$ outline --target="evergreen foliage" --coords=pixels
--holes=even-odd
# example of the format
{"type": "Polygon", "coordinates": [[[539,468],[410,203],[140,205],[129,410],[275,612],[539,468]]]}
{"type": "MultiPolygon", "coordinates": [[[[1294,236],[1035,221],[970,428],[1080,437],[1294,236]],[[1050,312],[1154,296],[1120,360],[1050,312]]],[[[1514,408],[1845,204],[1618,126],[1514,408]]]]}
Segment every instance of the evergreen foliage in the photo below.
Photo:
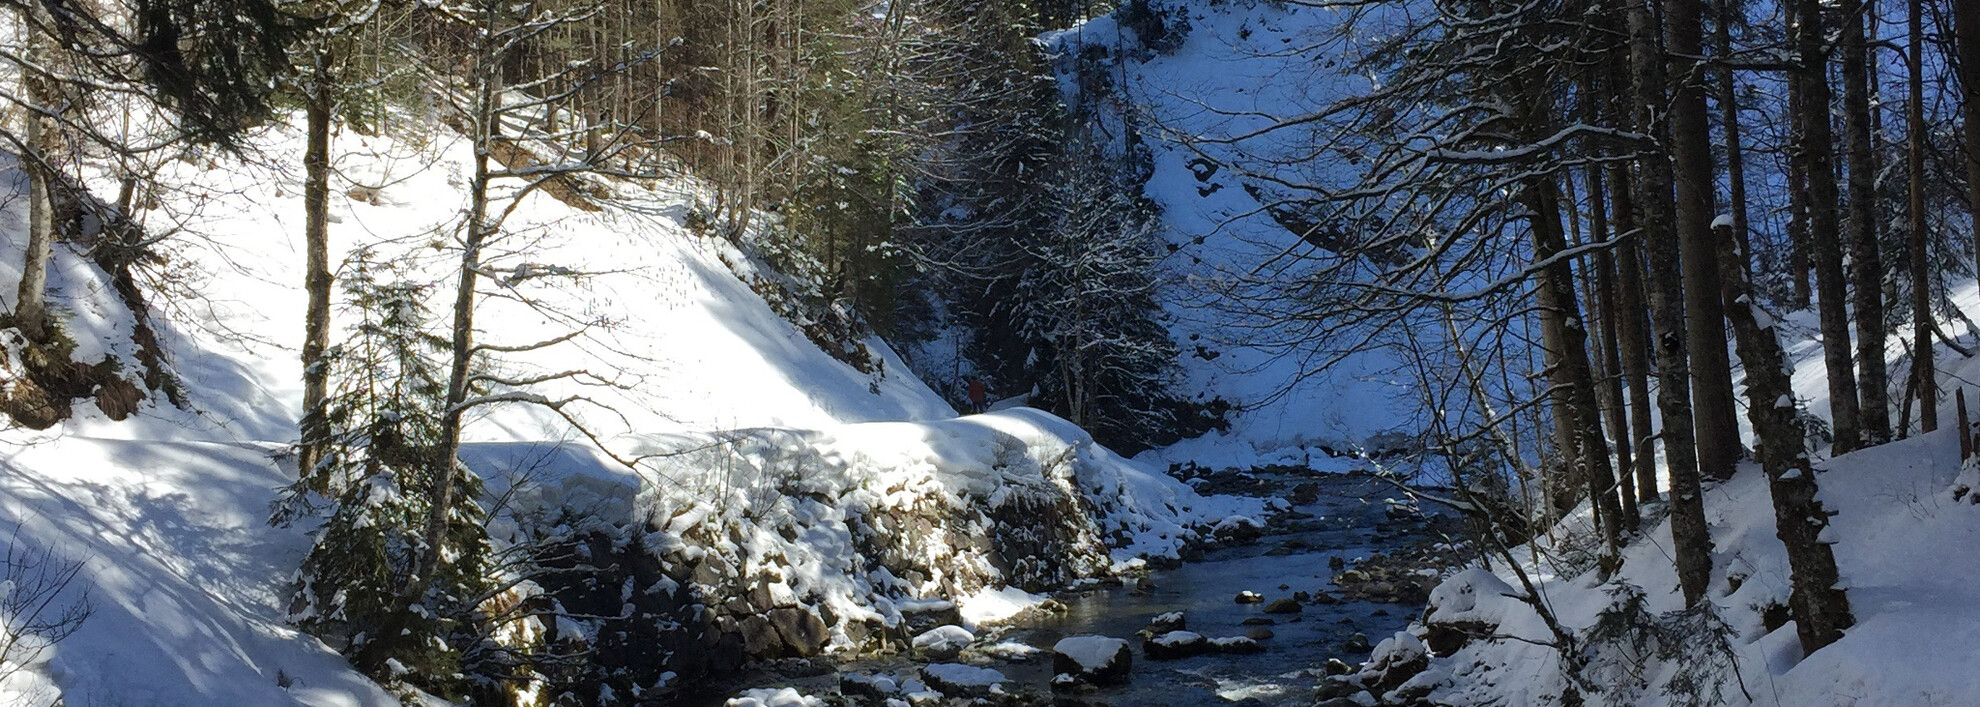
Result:
{"type": "Polygon", "coordinates": [[[402,594],[423,546],[422,533],[431,502],[424,491],[448,461],[437,458],[446,373],[437,365],[447,343],[430,330],[430,314],[423,303],[430,287],[401,280],[391,267],[362,252],[354,256],[343,281],[353,328],[351,338],[326,352],[333,387],[327,410],[333,438],[322,463],[304,473],[275,517],[281,523],[306,515],[324,518],[301,570],[291,619],[310,632],[337,642],[362,670],[388,684],[403,681],[439,695],[461,695],[472,666],[462,664],[464,652],[482,642],[475,616],[480,598],[489,590],[490,547],[481,519],[479,479],[474,474],[459,474],[445,554],[449,558],[424,596],[409,599],[402,594]],[[318,508],[310,499],[329,499],[318,508]]]}

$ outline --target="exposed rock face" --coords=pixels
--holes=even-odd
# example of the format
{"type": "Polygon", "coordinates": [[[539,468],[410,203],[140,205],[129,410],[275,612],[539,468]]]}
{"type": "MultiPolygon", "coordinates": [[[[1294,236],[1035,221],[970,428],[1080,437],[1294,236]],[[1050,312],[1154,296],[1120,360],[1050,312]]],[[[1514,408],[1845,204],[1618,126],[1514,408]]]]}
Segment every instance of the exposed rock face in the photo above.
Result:
{"type": "Polygon", "coordinates": [[[1060,640],[1054,647],[1054,672],[1068,680],[1054,682],[1060,684],[1118,685],[1128,681],[1132,663],[1132,653],[1127,640],[1100,636],[1075,636],[1060,640]]]}

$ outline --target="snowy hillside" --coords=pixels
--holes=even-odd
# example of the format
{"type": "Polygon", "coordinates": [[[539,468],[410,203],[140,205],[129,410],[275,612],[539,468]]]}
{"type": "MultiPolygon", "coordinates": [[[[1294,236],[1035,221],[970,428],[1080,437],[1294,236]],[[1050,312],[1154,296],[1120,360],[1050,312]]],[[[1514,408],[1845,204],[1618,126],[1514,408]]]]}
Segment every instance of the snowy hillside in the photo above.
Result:
{"type": "MultiPolygon", "coordinates": [[[[1261,511],[1255,503],[1214,502],[1100,448],[1080,429],[1029,409],[961,419],[876,338],[865,342],[883,363],[870,375],[825,354],[741,279],[780,277],[730,244],[684,228],[696,183],[685,179],[653,188],[613,183],[620,207],[582,212],[540,193],[527,198],[510,227],[527,251],[494,254],[488,268],[514,298],[490,298],[481,313],[483,341],[520,345],[586,329],[577,342],[497,362],[506,371],[591,370],[611,385],[568,389],[599,402],[577,414],[617,455],[649,459],[632,470],[586,448],[564,420],[523,407],[501,408],[467,425],[465,457],[497,496],[490,533],[501,543],[599,533],[644,547],[653,566],[684,578],[640,605],[653,626],[678,633],[630,689],[664,689],[710,660],[679,647],[766,615],[824,611],[832,623],[822,645],[737,645],[735,659],[861,645],[862,636],[900,626],[902,606],[954,598],[969,616],[993,620],[1039,600],[1004,584],[1049,587],[1145,555],[1173,557],[1183,542],[1230,516],[1261,511]],[[768,591],[764,607],[733,598],[768,591]],[[952,540],[918,536],[933,524],[952,540]],[[728,597],[719,617],[701,606],[728,597]]],[[[303,294],[298,131],[279,125],[255,137],[253,159],[174,162],[159,179],[172,186],[139,216],[153,232],[170,231],[151,321],[188,398],[183,410],[155,395],[121,423],[81,399],[71,420],[46,431],[6,430],[0,464],[0,519],[11,547],[48,553],[58,567],[81,567],[56,604],[93,608],[79,630],[0,685],[9,697],[60,696],[70,704],[389,704],[396,700],[358,674],[329,646],[288,626],[293,575],[311,543],[306,528],[268,528],[269,510],[296,472],[284,451],[295,436],[303,294]]],[[[468,148],[443,130],[418,143],[345,134],[331,204],[333,262],[361,249],[410,277],[442,277],[452,265],[434,244],[459,215],[468,148]]],[[[58,244],[51,301],[79,343],[75,361],[113,360],[118,371],[142,368],[130,341],[137,320],[77,245],[58,244]]],[[[19,263],[25,205],[17,198],[0,205],[0,263],[19,263]]],[[[531,630],[563,640],[600,640],[600,628],[563,619],[531,630]]]]}
{"type": "MultiPolygon", "coordinates": [[[[1748,465],[1733,480],[1707,489],[1705,503],[1716,549],[1710,615],[1684,611],[1669,557],[1670,523],[1660,523],[1625,551],[1621,573],[1602,583],[1586,565],[1530,564],[1524,567],[1546,604],[1577,637],[1585,665],[1580,693],[1605,705],[1854,705],[1865,707],[1967,704],[1977,688],[1967,667],[1980,658],[1980,624],[1971,610],[1980,593],[1959,569],[1980,563],[1980,507],[1974,506],[1975,471],[1962,469],[1954,430],[1942,431],[1837,457],[1817,467],[1823,501],[1834,513],[1835,552],[1856,621],[1840,641],[1810,656],[1802,655],[1791,620],[1783,624],[1788,588],[1787,558],[1775,533],[1771,499],[1758,466],[1748,465]]],[[[1452,576],[1433,594],[1427,619],[1379,646],[1366,673],[1383,688],[1451,704],[1559,705],[1570,685],[1552,633],[1522,597],[1529,596],[1505,566],[1495,565],[1496,575],[1475,569],[1452,576]]],[[[1556,543],[1542,541],[1548,559],[1577,554],[1556,543]]],[[[1972,380],[1980,366],[1970,360],[1952,378],[1972,380]]],[[[1573,520],[1557,532],[1573,539],[1577,526],[1573,520]]]]}
{"type": "Polygon", "coordinates": [[[1299,115],[1371,84],[1337,66],[1315,64],[1343,15],[1338,10],[1272,2],[1205,3],[1158,0],[1146,3],[1169,29],[1154,43],[1123,24],[1119,11],[1047,36],[1069,104],[1086,98],[1116,140],[1141,140],[1153,167],[1144,194],[1158,205],[1170,254],[1164,264],[1174,339],[1183,347],[1184,394],[1199,399],[1222,397],[1242,410],[1232,414],[1232,429],[1146,453],[1151,460],[1235,467],[1280,463],[1328,465],[1323,447],[1344,452],[1381,446],[1384,433],[1421,433],[1408,414],[1417,404],[1396,359],[1381,351],[1359,352],[1337,361],[1325,353],[1369,332],[1337,332],[1316,338],[1272,312],[1244,313],[1251,304],[1229,300],[1229,289],[1307,245],[1269,212],[1279,204],[1266,177],[1316,180],[1340,158],[1300,141],[1313,133],[1296,132],[1244,137],[1272,124],[1275,116],[1299,115]]]}

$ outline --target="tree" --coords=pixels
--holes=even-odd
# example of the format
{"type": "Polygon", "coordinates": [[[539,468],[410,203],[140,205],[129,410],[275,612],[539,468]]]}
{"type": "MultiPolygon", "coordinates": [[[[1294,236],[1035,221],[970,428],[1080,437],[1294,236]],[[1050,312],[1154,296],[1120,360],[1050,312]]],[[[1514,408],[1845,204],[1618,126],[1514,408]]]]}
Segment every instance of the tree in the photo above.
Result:
{"type": "Polygon", "coordinates": [[[1847,149],[1850,269],[1853,297],[1860,414],[1863,444],[1873,446],[1891,439],[1890,407],[1885,357],[1884,274],[1878,239],[1877,166],[1872,142],[1870,68],[1864,26],[1866,9],[1874,11],[1874,1],[1845,0],[1840,4],[1844,130],[1847,149]]]}
{"type": "Polygon", "coordinates": [[[15,318],[31,341],[44,343],[49,334],[45,312],[46,270],[54,239],[55,140],[87,140],[121,154],[158,149],[166,144],[185,143],[237,150],[242,131],[270,115],[272,86],[287,70],[286,49],[298,30],[277,11],[272,0],[147,0],[111,9],[65,3],[58,13],[37,0],[10,0],[0,5],[13,10],[30,42],[27,54],[4,57],[20,69],[25,88],[7,99],[29,116],[25,135],[8,134],[30,175],[30,239],[25,255],[15,318]],[[149,145],[131,145],[93,128],[84,94],[106,90],[139,92],[171,115],[175,130],[149,145]]]}
{"type": "Polygon", "coordinates": [[[1790,79],[1798,89],[1800,104],[1795,114],[1793,147],[1806,187],[1807,225],[1814,264],[1817,300],[1834,431],[1834,452],[1841,454],[1862,446],[1862,427],[1857,382],[1852,358],[1846,284],[1836,210],[1840,202],[1833,160],[1834,141],[1830,121],[1832,95],[1827,76],[1827,56],[1824,46],[1822,11],[1819,0],[1793,0],[1796,51],[1790,79]]]}
{"type": "MultiPolygon", "coordinates": [[[[1675,210],[1671,165],[1661,154],[1654,152],[1639,164],[1636,202],[1647,251],[1648,276],[1645,281],[1655,333],[1659,404],[1669,479],[1674,562],[1687,606],[1705,599],[1711,573],[1711,541],[1704,514],[1700,475],[1701,452],[1694,442],[1694,421],[1689,392],[1688,349],[1684,288],[1695,283],[1677,270],[1681,259],[1680,236],[1667,216],[1675,210]]],[[[1655,21],[1644,3],[1628,2],[1626,14],[1636,127],[1640,132],[1666,139],[1676,130],[1658,123],[1659,108],[1666,103],[1664,57],[1656,41],[1655,21]]],[[[1699,186],[1690,185],[1685,194],[1694,198],[1699,186]]],[[[1694,226],[1695,212],[1681,225],[1694,226]]]]}
{"type": "Polygon", "coordinates": [[[1974,272],[1980,277],[1980,6],[1955,0],[1951,2],[1956,40],[1958,73],[1960,80],[1965,152],[1965,172],[1974,246],[1974,272]]]}
{"type": "Polygon", "coordinates": [[[1912,292],[1913,332],[1912,381],[1920,412],[1920,431],[1928,433],[1936,430],[1938,394],[1934,367],[1931,270],[1926,229],[1925,196],[1925,142],[1926,126],[1924,118],[1922,0],[1908,0],[1908,43],[1906,53],[1908,75],[1907,128],[1907,206],[1909,265],[1912,292]]]}
{"type": "MultiPolygon", "coordinates": [[[[1740,267],[1728,267],[1719,289],[1732,323],[1745,373],[1749,415],[1759,440],[1760,456],[1774,501],[1777,533],[1788,551],[1793,587],[1791,600],[1803,649],[1810,653],[1834,641],[1852,621],[1831,548],[1821,536],[1830,519],[1816,495],[1815,473],[1806,450],[1806,432],[1799,411],[1792,403],[1791,371],[1768,314],[1763,312],[1740,267]]],[[[1699,235],[1700,242],[1713,244],[1719,261],[1733,266],[1751,256],[1738,252],[1730,218],[1714,218],[1709,225],[1704,218],[1711,206],[1712,160],[1705,133],[1702,129],[1707,105],[1702,90],[1679,90],[1672,106],[1675,144],[1674,159],[1680,228],[1712,229],[1699,235]]],[[[1666,4],[1669,50],[1677,57],[1693,57],[1702,55],[1702,1],[1674,0],[1666,4]]]]}
{"type": "MultiPolygon", "coordinates": [[[[431,333],[431,313],[425,306],[431,287],[382,262],[368,250],[354,254],[343,286],[349,297],[353,337],[325,351],[321,363],[333,387],[323,406],[322,462],[304,468],[273,520],[283,525],[307,514],[325,518],[299,573],[297,604],[289,620],[342,646],[361,670],[388,683],[406,679],[439,694],[460,694],[466,687],[461,676],[474,671],[462,661],[484,628],[476,625],[477,598],[489,590],[490,547],[476,503],[450,508],[443,540],[456,556],[409,597],[405,589],[414,579],[434,498],[430,489],[451,465],[439,462],[446,377],[440,364],[448,341],[431,333]],[[307,507],[312,495],[331,499],[328,510],[307,507]],[[421,609],[407,611],[408,599],[421,609]]],[[[477,478],[464,473],[448,480],[458,498],[479,495],[477,478]]]]}

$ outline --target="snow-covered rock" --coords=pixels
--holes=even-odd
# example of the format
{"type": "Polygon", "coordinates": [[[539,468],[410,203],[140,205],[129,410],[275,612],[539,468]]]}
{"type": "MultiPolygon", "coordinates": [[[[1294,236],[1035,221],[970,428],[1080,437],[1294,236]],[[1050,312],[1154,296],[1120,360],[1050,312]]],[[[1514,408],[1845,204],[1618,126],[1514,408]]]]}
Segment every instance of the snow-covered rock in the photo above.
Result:
{"type": "Polygon", "coordinates": [[[746,691],[739,696],[728,700],[724,707],[825,707],[824,700],[801,693],[791,688],[776,688],[774,689],[754,689],[746,691]]]}
{"type": "Polygon", "coordinates": [[[1128,681],[1132,664],[1132,652],[1127,640],[1103,636],[1085,635],[1063,638],[1054,645],[1054,672],[1075,682],[1098,685],[1112,685],[1128,681]]]}
{"type": "Polygon", "coordinates": [[[947,695],[958,697],[981,697],[989,694],[1009,679],[997,670],[958,663],[937,663],[923,666],[920,673],[928,685],[947,695]]]}
{"type": "Polygon", "coordinates": [[[1144,640],[1143,652],[1149,659],[1164,660],[1185,658],[1200,655],[1211,650],[1209,639],[1197,633],[1189,631],[1173,631],[1144,640]]]}
{"type": "Polygon", "coordinates": [[[975,640],[975,635],[960,626],[946,625],[929,630],[914,637],[911,644],[916,653],[926,657],[938,660],[952,659],[975,640]]]}

